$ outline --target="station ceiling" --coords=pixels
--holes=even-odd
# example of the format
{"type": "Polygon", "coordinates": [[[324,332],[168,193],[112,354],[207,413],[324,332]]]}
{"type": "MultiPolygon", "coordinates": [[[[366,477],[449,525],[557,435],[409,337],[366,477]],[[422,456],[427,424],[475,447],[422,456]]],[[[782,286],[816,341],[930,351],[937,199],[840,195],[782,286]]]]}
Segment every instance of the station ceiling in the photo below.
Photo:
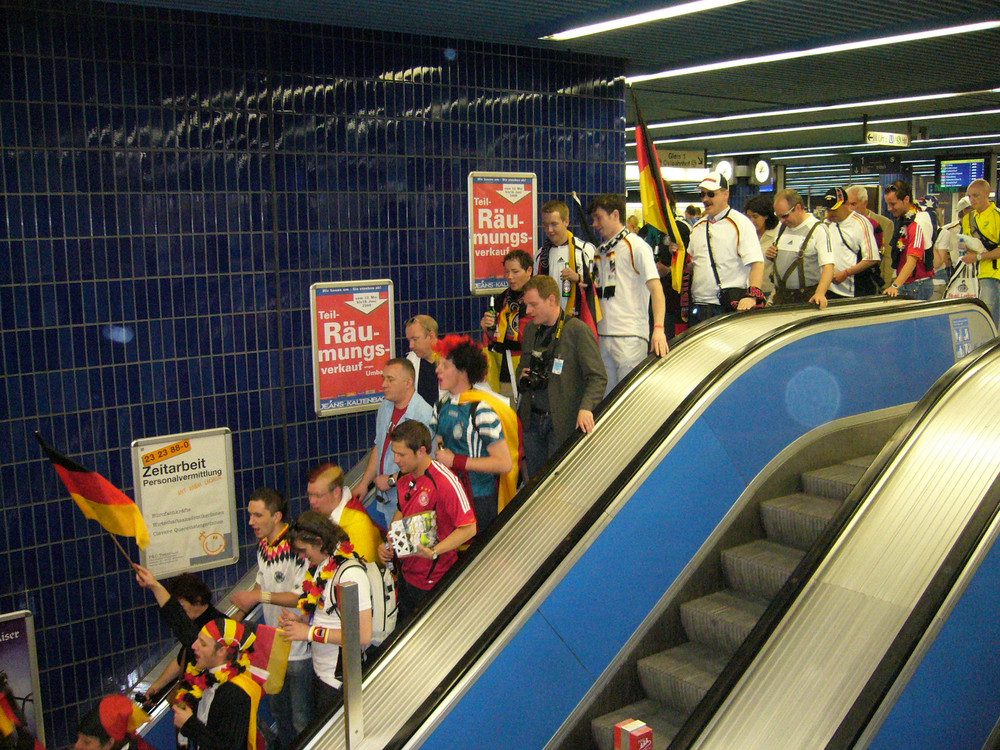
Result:
{"type": "MultiPolygon", "coordinates": [[[[248,16],[568,50],[626,59],[629,80],[659,148],[707,150],[710,161],[731,153],[738,162],[761,156],[785,167],[789,181],[804,180],[825,186],[848,181],[851,155],[885,148],[863,144],[863,123],[867,117],[869,129],[910,134],[912,145],[899,151],[904,163],[926,175],[937,155],[1000,151],[1000,3],[993,0],[976,4],[954,0],[910,0],[894,3],[877,0],[745,0],[726,5],[720,0],[704,2],[710,10],[630,27],[619,25],[607,32],[568,41],[548,41],[539,37],[565,29],[662,7],[664,3],[577,0],[571,4],[518,0],[349,0],[132,0],[138,4],[248,16]],[[737,62],[787,52],[800,53],[793,59],[737,62]],[[673,70],[669,77],[632,81],[633,77],[673,70]],[[677,71],[722,62],[715,70],[677,71]],[[815,50],[834,45],[841,51],[816,55],[815,50]]],[[[627,102],[629,125],[635,125],[631,102],[627,102]]]]}

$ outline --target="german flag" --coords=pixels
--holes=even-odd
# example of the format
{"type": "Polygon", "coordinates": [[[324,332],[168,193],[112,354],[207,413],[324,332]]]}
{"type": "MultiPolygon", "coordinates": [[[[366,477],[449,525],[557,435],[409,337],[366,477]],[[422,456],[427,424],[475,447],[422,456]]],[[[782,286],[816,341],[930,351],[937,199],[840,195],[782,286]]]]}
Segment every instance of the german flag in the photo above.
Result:
{"type": "Polygon", "coordinates": [[[677,227],[674,209],[668,200],[657,152],[654,145],[648,135],[648,129],[633,90],[632,95],[636,118],[636,140],[637,158],[640,175],[640,196],[643,209],[643,219],[662,233],[671,237],[678,247],[671,264],[672,272],[672,285],[675,291],[681,291],[686,249],[677,227]]]}
{"type": "MultiPolygon", "coordinates": [[[[603,317],[600,302],[593,282],[592,269],[588,263],[582,263],[583,269],[583,293],[579,299],[575,300],[577,316],[588,325],[597,337],[597,324],[603,317]]],[[[577,210],[583,236],[597,248],[601,243],[596,235],[586,213],[578,194],[574,191],[572,195],[572,200],[577,210]]]]}
{"type": "Polygon", "coordinates": [[[43,440],[38,432],[34,434],[73,499],[86,517],[99,522],[108,533],[135,538],[140,549],[146,549],[150,542],[149,533],[140,511],[133,501],[101,475],[86,468],[56,451],[43,440]]]}

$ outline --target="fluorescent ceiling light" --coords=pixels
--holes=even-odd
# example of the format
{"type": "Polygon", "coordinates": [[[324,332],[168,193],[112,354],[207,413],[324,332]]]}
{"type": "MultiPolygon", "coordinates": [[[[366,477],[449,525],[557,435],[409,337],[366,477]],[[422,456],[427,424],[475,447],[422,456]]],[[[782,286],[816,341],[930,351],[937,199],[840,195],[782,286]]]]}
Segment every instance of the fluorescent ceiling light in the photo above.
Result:
{"type": "MultiPolygon", "coordinates": [[[[821,106],[815,106],[711,117],[655,123],[646,125],[648,130],[737,121],[741,120],[804,114],[827,111],[867,107],[877,107],[925,101],[939,101],[943,99],[998,92],[994,89],[969,92],[953,92],[858,102],[853,102],[821,106]]],[[[635,126],[628,126],[625,131],[635,130],[635,126]]]]}
{"type": "MultiPolygon", "coordinates": [[[[818,125],[798,126],[773,129],[765,129],[716,134],[705,134],[701,135],[667,139],[656,139],[652,142],[657,145],[686,142],[725,139],[793,132],[802,132],[862,126],[864,121],[850,121],[846,122],[818,125]]],[[[627,146],[636,146],[633,142],[627,146]]]]}
{"type": "Polygon", "coordinates": [[[686,2],[655,10],[573,28],[542,37],[540,39],[555,41],[564,41],[614,30],[619,30],[626,27],[683,16],[745,2],[747,0],[693,0],[686,2]]]}
{"type": "MultiPolygon", "coordinates": [[[[691,136],[676,138],[656,139],[652,140],[655,145],[708,140],[724,139],[794,132],[802,132],[849,127],[863,126],[864,121],[845,121],[838,123],[832,123],[769,129],[762,129],[724,133],[709,133],[696,136],[691,136]]],[[[906,117],[868,120],[868,126],[885,124],[966,117],[993,115],[1000,113],[1000,108],[993,109],[921,115],[906,117]]],[[[627,147],[634,147],[635,143],[626,143],[627,147]]],[[[749,153],[777,153],[758,151],[749,153]]],[[[824,146],[820,148],[832,148],[835,146],[824,146]]],[[[798,151],[803,149],[793,149],[798,151]]]]}
{"type": "Polygon", "coordinates": [[[704,64],[630,77],[626,78],[626,83],[633,84],[653,80],[678,77],[701,73],[793,59],[831,54],[909,42],[988,30],[1000,26],[1000,19],[981,22],[870,39],[860,40],[802,50],[797,50],[704,64]]]}

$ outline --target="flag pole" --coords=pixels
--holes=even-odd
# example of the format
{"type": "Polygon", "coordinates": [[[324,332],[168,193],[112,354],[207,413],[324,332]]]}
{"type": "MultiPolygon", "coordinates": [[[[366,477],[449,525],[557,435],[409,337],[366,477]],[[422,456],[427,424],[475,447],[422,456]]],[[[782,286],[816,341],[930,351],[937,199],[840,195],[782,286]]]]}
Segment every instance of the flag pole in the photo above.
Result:
{"type": "Polygon", "coordinates": [[[117,548],[125,558],[132,570],[136,568],[136,563],[133,562],[124,548],[113,534],[102,527],[105,532],[112,540],[117,548]]]}

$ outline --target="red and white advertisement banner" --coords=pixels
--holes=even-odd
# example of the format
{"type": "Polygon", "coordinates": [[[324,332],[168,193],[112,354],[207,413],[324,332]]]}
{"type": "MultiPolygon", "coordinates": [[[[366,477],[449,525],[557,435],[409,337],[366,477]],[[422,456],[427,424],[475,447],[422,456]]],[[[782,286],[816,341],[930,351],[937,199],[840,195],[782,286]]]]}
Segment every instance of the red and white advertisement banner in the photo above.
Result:
{"type": "Polygon", "coordinates": [[[469,176],[470,288],[474,295],[494,295],[508,287],[504,276],[503,257],[513,249],[523,249],[533,257],[536,249],[537,205],[537,177],[532,173],[471,172],[469,176]]]}
{"type": "Polygon", "coordinates": [[[383,398],[381,373],[386,362],[394,356],[394,340],[393,281],[386,279],[374,280],[318,283],[310,286],[312,337],[312,360],[316,414],[322,416],[376,409],[383,398]]]}

